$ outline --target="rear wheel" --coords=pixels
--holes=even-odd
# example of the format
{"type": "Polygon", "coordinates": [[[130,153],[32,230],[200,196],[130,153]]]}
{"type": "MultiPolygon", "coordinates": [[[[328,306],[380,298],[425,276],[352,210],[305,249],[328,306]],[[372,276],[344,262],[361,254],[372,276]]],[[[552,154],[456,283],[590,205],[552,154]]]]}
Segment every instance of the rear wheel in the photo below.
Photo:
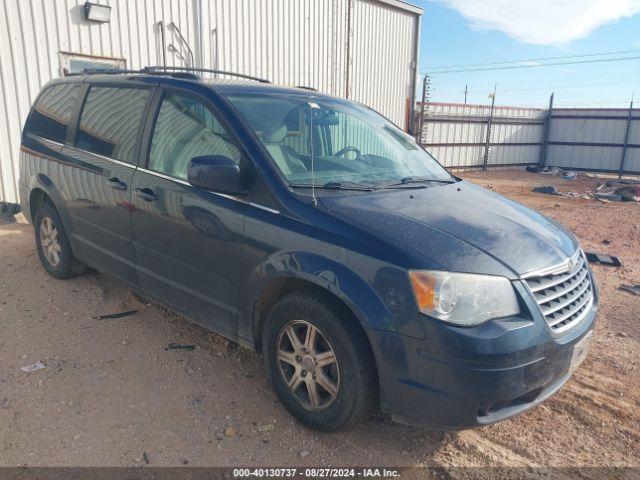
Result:
{"type": "Polygon", "coordinates": [[[86,270],[86,266],[77,260],[73,255],[70,244],[60,217],[58,212],[50,203],[46,202],[39,207],[36,213],[34,221],[36,245],[39,257],[42,264],[46,271],[52,276],[59,279],[67,279],[81,274],[86,270]]]}
{"type": "Polygon", "coordinates": [[[365,417],[375,405],[377,389],[374,364],[366,338],[357,325],[336,303],[326,296],[313,292],[296,292],[285,297],[277,303],[268,316],[264,329],[263,340],[264,353],[267,372],[276,393],[287,410],[302,423],[312,428],[329,431],[341,429],[365,417]]]}

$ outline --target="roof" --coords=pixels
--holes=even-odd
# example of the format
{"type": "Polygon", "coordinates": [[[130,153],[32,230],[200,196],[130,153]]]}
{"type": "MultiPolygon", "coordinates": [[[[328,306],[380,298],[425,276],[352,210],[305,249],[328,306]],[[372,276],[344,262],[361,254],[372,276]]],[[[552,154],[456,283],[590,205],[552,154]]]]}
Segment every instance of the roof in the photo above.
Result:
{"type": "Polygon", "coordinates": [[[152,72],[136,71],[113,71],[109,73],[92,72],[87,74],[77,74],[53,79],[49,84],[62,83],[89,83],[112,84],[116,86],[125,86],[133,81],[148,83],[157,83],[160,78],[169,79],[203,85],[221,93],[230,94],[251,93],[298,94],[310,94],[314,96],[331,97],[331,95],[319,92],[314,89],[305,86],[281,85],[247,79],[202,77],[195,75],[183,75],[183,72],[163,71],[152,72]]]}
{"type": "Polygon", "coordinates": [[[132,81],[152,82],[157,83],[160,78],[166,78],[204,85],[220,92],[231,93],[238,93],[257,92],[270,93],[311,94],[319,96],[329,96],[319,92],[313,88],[303,85],[276,85],[266,80],[244,74],[203,69],[194,69],[179,67],[147,67],[140,70],[86,70],[82,73],[78,73],[54,79],[49,83],[103,83],[122,85],[132,81]],[[200,76],[203,74],[216,75],[216,77],[210,77],[200,76]],[[224,78],[217,78],[220,74],[224,78]]]}
{"type": "Polygon", "coordinates": [[[416,14],[421,15],[424,13],[424,9],[418,6],[408,2],[401,0],[377,0],[378,2],[390,5],[390,6],[416,14]]]}

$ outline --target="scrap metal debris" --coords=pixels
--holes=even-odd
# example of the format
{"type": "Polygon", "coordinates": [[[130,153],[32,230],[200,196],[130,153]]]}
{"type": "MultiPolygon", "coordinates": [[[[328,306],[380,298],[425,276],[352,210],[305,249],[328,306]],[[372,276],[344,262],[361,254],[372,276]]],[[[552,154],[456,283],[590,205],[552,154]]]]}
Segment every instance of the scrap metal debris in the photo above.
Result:
{"type": "Polygon", "coordinates": [[[591,252],[585,252],[586,257],[589,263],[594,263],[601,264],[606,266],[621,267],[622,264],[618,257],[612,256],[591,252]]]}
{"type": "Polygon", "coordinates": [[[175,343],[171,342],[173,343],[169,343],[165,350],[171,350],[176,349],[187,350],[191,351],[195,350],[196,346],[192,344],[181,344],[175,343]]]}
{"type": "Polygon", "coordinates": [[[93,316],[92,318],[97,320],[116,319],[121,318],[132,315],[138,312],[138,310],[131,310],[127,311],[117,313],[93,316]]]}
{"type": "Polygon", "coordinates": [[[623,179],[607,180],[605,183],[597,187],[594,197],[601,199],[612,201],[640,201],[640,180],[623,179]]]}
{"type": "Polygon", "coordinates": [[[634,285],[629,285],[623,284],[619,286],[620,291],[621,290],[626,291],[636,295],[640,296],[640,284],[634,285]]]}
{"type": "MultiPolygon", "coordinates": [[[[551,167],[547,166],[543,167],[536,165],[534,166],[527,166],[525,171],[549,175],[554,175],[559,176],[565,179],[571,180],[579,177],[579,174],[577,172],[569,170],[565,170],[558,167],[551,167]]],[[[582,176],[586,176],[585,174],[581,174],[582,176]]]]}
{"type": "Polygon", "coordinates": [[[589,190],[581,193],[572,191],[566,192],[561,191],[556,187],[552,185],[537,186],[532,189],[534,192],[546,194],[559,195],[577,198],[592,199],[607,203],[613,201],[619,202],[622,201],[633,201],[640,202],[640,181],[628,179],[618,179],[614,180],[609,180],[597,187],[595,191],[589,190]]]}
{"type": "Polygon", "coordinates": [[[563,192],[559,190],[554,186],[550,185],[546,185],[544,186],[538,186],[533,188],[532,191],[539,193],[566,196],[579,198],[590,199],[591,197],[589,196],[591,192],[586,192],[582,193],[570,191],[571,192],[563,192]]]}
{"type": "Polygon", "coordinates": [[[46,368],[46,365],[39,361],[31,365],[29,365],[19,368],[24,372],[29,373],[37,371],[46,368]]]}
{"type": "Polygon", "coordinates": [[[557,195],[561,195],[561,193],[556,187],[549,185],[545,185],[547,186],[542,186],[534,187],[533,190],[534,192],[548,194],[557,195]]]}

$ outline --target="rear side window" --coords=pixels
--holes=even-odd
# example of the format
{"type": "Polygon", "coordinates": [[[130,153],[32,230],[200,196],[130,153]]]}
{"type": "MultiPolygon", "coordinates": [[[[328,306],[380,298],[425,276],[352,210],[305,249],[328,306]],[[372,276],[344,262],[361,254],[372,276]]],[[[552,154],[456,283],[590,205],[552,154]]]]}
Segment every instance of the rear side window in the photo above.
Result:
{"type": "Polygon", "coordinates": [[[51,140],[61,143],[64,143],[68,127],[79,90],[79,86],[75,84],[61,84],[50,87],[41,94],[36,103],[29,118],[29,122],[26,128],[26,132],[51,140]]]}
{"type": "Polygon", "coordinates": [[[212,111],[201,102],[191,97],[169,92],[164,95],[153,132],[149,158],[149,169],[177,178],[186,180],[188,164],[193,157],[205,155],[222,155],[240,163],[242,155],[240,151],[232,141],[230,136],[214,115],[212,111]]]}
{"type": "Polygon", "coordinates": [[[76,147],[101,155],[132,164],[137,164],[137,140],[143,114],[151,92],[146,89],[130,88],[92,87],[90,89],[82,109],[76,140],[76,147]]]}

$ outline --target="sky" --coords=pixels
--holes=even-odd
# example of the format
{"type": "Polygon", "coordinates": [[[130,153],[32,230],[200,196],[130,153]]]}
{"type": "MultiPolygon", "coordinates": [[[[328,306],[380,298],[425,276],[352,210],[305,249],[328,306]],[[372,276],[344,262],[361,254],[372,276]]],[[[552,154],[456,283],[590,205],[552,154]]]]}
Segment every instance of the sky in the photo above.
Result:
{"type": "MultiPolygon", "coordinates": [[[[640,104],[640,0],[409,0],[425,9],[421,23],[419,73],[429,72],[431,79],[430,101],[464,103],[465,84],[468,86],[468,103],[490,103],[489,95],[496,84],[496,105],[548,106],[550,93],[555,92],[554,105],[561,107],[628,107],[635,89],[636,106],[640,104]],[[611,59],[637,56],[634,60],[569,64],[474,72],[436,73],[450,68],[442,67],[528,60],[509,65],[526,65],[611,59]],[[589,56],[608,52],[622,52],[626,53],[589,56]],[[536,60],[550,57],[570,57],[551,60],[536,60]]],[[[495,65],[468,68],[491,68],[495,65]]],[[[468,70],[458,67],[453,70],[468,70]]]]}

